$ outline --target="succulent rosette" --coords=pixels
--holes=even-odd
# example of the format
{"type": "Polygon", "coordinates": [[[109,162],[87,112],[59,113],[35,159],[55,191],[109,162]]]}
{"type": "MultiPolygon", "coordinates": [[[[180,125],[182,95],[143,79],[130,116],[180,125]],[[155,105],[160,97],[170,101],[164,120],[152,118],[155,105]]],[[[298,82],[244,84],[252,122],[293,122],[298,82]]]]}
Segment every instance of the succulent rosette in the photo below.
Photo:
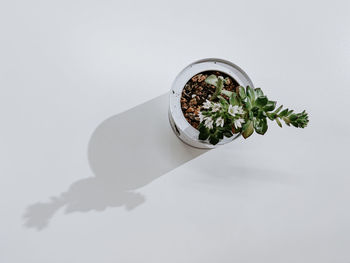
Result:
{"type": "Polygon", "coordinates": [[[209,99],[204,102],[199,113],[200,124],[199,128],[199,140],[208,140],[211,144],[215,145],[225,137],[231,137],[233,134],[242,133],[243,137],[247,138],[255,132],[261,135],[265,134],[268,128],[267,119],[274,121],[282,128],[282,121],[289,126],[291,125],[298,128],[305,128],[308,123],[308,114],[304,111],[300,113],[294,113],[294,111],[280,106],[276,109],[276,101],[271,101],[264,95],[263,91],[259,88],[244,87],[240,86],[234,91],[229,91],[224,89],[226,80],[222,76],[210,75],[204,80],[207,83],[216,87],[215,92],[209,99]]]}

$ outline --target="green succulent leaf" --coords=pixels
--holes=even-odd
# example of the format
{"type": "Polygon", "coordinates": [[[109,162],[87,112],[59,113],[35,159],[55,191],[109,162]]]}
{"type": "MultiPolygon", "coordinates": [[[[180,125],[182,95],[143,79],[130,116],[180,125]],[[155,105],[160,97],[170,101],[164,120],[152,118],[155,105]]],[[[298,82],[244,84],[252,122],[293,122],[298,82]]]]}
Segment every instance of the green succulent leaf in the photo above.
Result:
{"type": "Polygon", "coordinates": [[[199,127],[199,140],[204,140],[208,139],[210,133],[208,128],[207,128],[201,123],[199,127]]]}
{"type": "Polygon", "coordinates": [[[257,106],[253,106],[251,109],[251,111],[255,114],[257,114],[259,110],[259,107],[257,106]]]}
{"type": "Polygon", "coordinates": [[[268,101],[266,105],[265,105],[263,109],[267,112],[269,111],[273,111],[275,109],[277,102],[275,101],[268,101]]]}
{"type": "Polygon", "coordinates": [[[264,119],[255,119],[254,122],[254,128],[257,133],[263,135],[265,134],[268,128],[267,122],[266,118],[262,118],[264,119]]]}
{"type": "Polygon", "coordinates": [[[246,91],[247,95],[251,102],[255,101],[255,93],[253,89],[249,86],[247,86],[246,91]]]}
{"type": "Polygon", "coordinates": [[[259,96],[264,96],[264,94],[262,90],[260,89],[262,88],[255,88],[255,92],[259,98],[259,96]]]}
{"type": "MultiPolygon", "coordinates": [[[[224,81],[223,77],[219,76],[217,79],[216,85],[216,89],[214,93],[211,98],[211,100],[213,100],[217,98],[217,96],[219,96],[220,95],[224,85],[224,81]]],[[[210,77],[209,75],[208,79],[210,77]]]]}
{"type": "Polygon", "coordinates": [[[290,126],[290,122],[289,118],[285,117],[282,117],[283,121],[289,126],[290,126]]]}
{"type": "Polygon", "coordinates": [[[210,143],[214,145],[216,145],[219,141],[219,139],[216,135],[212,134],[211,136],[210,134],[209,141],[210,143]]]}
{"type": "Polygon", "coordinates": [[[233,92],[230,97],[230,104],[235,105],[239,105],[240,103],[237,97],[237,94],[234,92],[233,92]]]}
{"type": "Polygon", "coordinates": [[[277,114],[273,112],[271,113],[267,112],[266,114],[269,119],[273,121],[273,119],[274,121],[277,116],[277,114]]]}
{"type": "Polygon", "coordinates": [[[252,135],[254,131],[254,129],[253,122],[250,120],[248,120],[246,124],[243,126],[243,130],[242,134],[245,139],[252,135]]]}
{"type": "Polygon", "coordinates": [[[225,98],[220,95],[218,97],[220,101],[221,104],[224,105],[228,105],[229,104],[225,98]]]}
{"type": "Polygon", "coordinates": [[[218,77],[216,75],[212,74],[213,75],[208,76],[205,80],[206,83],[214,86],[217,87],[217,85],[218,77]]]}
{"type": "Polygon", "coordinates": [[[282,125],[278,117],[275,119],[276,121],[280,128],[281,127],[282,129],[282,125]]]}
{"type": "Polygon", "coordinates": [[[288,113],[288,109],[285,109],[279,113],[279,116],[282,117],[286,116],[288,113]]]}
{"type": "Polygon", "coordinates": [[[220,77],[219,75],[217,83],[218,87],[219,87],[223,88],[225,80],[224,79],[221,75],[220,77]]]}
{"type": "Polygon", "coordinates": [[[244,100],[247,96],[245,90],[242,86],[239,86],[239,94],[242,100],[244,100]]]}
{"type": "Polygon", "coordinates": [[[268,100],[266,96],[261,96],[257,98],[255,102],[256,105],[260,107],[264,107],[268,102],[268,100]]]}
{"type": "Polygon", "coordinates": [[[234,92],[223,89],[222,88],[221,93],[222,95],[226,95],[226,96],[230,97],[234,92]]]}
{"type": "Polygon", "coordinates": [[[300,128],[305,128],[307,125],[309,121],[308,118],[308,114],[304,111],[300,113],[291,114],[289,117],[289,120],[291,124],[295,127],[300,128]]]}
{"type": "Polygon", "coordinates": [[[245,103],[245,105],[248,111],[250,111],[252,108],[252,104],[249,98],[248,98],[245,103]]]}
{"type": "Polygon", "coordinates": [[[283,105],[280,106],[273,112],[276,113],[278,114],[279,112],[283,107],[283,105]]]}
{"type": "Polygon", "coordinates": [[[218,131],[217,134],[217,136],[220,140],[223,139],[224,135],[222,131],[218,131]]]}
{"type": "Polygon", "coordinates": [[[262,110],[259,110],[256,116],[261,119],[262,118],[266,118],[267,116],[266,112],[262,110]]]}
{"type": "Polygon", "coordinates": [[[292,114],[289,116],[289,120],[292,122],[296,120],[298,118],[296,114],[292,114]]]}
{"type": "Polygon", "coordinates": [[[232,132],[228,131],[225,131],[224,134],[224,136],[229,138],[233,136],[232,132]]]}

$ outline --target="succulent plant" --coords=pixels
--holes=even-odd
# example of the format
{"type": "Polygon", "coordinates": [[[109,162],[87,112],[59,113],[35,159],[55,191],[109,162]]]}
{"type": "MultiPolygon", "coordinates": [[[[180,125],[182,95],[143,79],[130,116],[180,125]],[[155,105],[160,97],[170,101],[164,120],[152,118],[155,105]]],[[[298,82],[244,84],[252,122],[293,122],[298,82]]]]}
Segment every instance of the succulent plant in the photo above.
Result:
{"type": "Polygon", "coordinates": [[[260,88],[243,87],[239,85],[237,92],[229,91],[224,89],[226,79],[221,76],[211,75],[205,79],[206,83],[217,87],[211,98],[202,105],[199,115],[200,120],[199,131],[199,140],[207,140],[214,145],[225,137],[230,137],[240,132],[245,139],[252,135],[255,132],[261,135],[265,134],[268,128],[267,119],[274,121],[282,128],[281,119],[287,126],[291,125],[298,128],[305,128],[308,123],[308,114],[304,111],[300,113],[295,113],[288,108],[284,109],[282,105],[276,109],[276,101],[270,101],[264,94],[260,88]]]}

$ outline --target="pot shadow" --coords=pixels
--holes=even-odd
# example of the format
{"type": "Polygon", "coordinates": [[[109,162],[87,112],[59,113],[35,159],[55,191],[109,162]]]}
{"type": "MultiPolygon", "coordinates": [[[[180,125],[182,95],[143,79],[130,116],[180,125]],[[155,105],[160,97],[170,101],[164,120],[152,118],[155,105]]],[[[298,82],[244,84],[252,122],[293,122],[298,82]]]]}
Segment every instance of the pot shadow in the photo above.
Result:
{"type": "Polygon", "coordinates": [[[168,110],[168,93],[114,116],[109,118],[100,124],[93,133],[88,145],[88,158],[89,164],[95,176],[82,179],[72,183],[68,190],[52,198],[47,202],[40,202],[30,205],[23,216],[25,226],[39,230],[48,226],[49,222],[57,211],[62,208],[66,214],[74,212],[102,211],[110,207],[123,207],[127,210],[131,210],[145,202],[145,196],[135,191],[170,171],[206,152],[207,150],[196,149],[185,144],[176,137],[170,127],[167,114],[168,110]]]}

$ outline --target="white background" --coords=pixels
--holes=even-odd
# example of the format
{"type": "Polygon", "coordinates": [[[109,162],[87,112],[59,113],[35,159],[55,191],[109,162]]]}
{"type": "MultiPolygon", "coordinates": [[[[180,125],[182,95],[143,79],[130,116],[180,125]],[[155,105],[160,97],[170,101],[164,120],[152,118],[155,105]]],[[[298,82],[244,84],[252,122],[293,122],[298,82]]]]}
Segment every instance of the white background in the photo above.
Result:
{"type": "Polygon", "coordinates": [[[350,212],[349,133],[350,1],[135,1],[48,1],[0,0],[0,256],[0,263],[92,262],[211,263],[253,262],[350,263],[350,212]],[[281,128],[272,122],[265,136],[256,135],[245,141],[241,138],[228,145],[206,152],[190,149],[177,140],[168,126],[166,93],[177,73],[190,62],[207,57],[218,57],[232,61],[244,69],[257,87],[261,87],[270,98],[298,111],[305,109],[310,113],[310,123],[307,129],[281,128]]]}

